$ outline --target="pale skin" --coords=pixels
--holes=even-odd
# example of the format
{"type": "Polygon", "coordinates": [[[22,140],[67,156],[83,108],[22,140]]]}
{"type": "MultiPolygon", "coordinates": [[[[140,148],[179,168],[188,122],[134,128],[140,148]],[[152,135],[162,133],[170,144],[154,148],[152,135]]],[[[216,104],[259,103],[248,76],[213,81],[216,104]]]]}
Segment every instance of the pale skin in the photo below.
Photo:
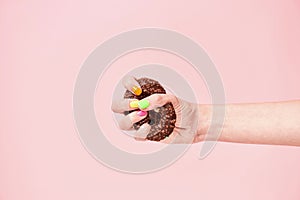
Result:
{"type": "MultiPolygon", "coordinates": [[[[230,142],[256,144],[285,145],[296,146],[300,146],[300,103],[299,99],[294,101],[273,102],[265,103],[230,104],[225,105],[225,118],[219,141],[230,142]]],[[[212,105],[199,105],[201,111],[201,115],[205,116],[202,122],[200,119],[199,126],[201,131],[196,136],[196,142],[197,142],[202,140],[210,124],[209,119],[212,112],[212,105]]]]}
{"type": "MultiPolygon", "coordinates": [[[[203,141],[204,139],[208,140],[216,138],[213,131],[208,134],[209,127],[221,127],[218,137],[218,141],[239,143],[279,145],[300,146],[300,100],[276,102],[260,103],[235,104],[217,105],[207,105],[190,103],[170,94],[154,94],[146,98],[150,102],[150,106],[143,110],[147,111],[163,105],[169,101],[173,104],[177,116],[176,127],[169,137],[161,141],[164,143],[195,143],[203,141]],[[225,111],[224,122],[221,124],[212,119],[213,109],[217,109],[222,107],[225,111]]],[[[138,116],[137,112],[133,112],[123,118],[119,123],[119,129],[128,130],[132,129],[132,125],[147,116],[138,116]]],[[[119,99],[112,102],[112,110],[117,113],[122,113],[127,110],[133,110],[129,105],[132,99],[119,99]]],[[[144,141],[150,129],[150,125],[144,124],[140,129],[136,131],[134,138],[138,140],[144,141]]],[[[130,91],[133,86],[139,86],[134,77],[126,76],[123,80],[124,87],[130,91]]]]}

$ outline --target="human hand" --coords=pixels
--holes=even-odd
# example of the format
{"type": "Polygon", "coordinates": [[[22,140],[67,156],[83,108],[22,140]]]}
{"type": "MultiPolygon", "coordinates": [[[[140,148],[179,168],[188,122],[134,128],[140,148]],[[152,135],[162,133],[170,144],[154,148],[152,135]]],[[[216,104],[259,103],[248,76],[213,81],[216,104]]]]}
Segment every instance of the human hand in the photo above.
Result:
{"type": "MultiPolygon", "coordinates": [[[[161,107],[170,102],[173,106],[175,111],[176,117],[175,127],[170,135],[164,139],[159,142],[166,143],[190,143],[194,142],[198,127],[199,115],[198,105],[183,100],[171,94],[153,94],[139,101],[147,100],[145,101],[149,103],[148,107],[144,108],[139,107],[140,110],[135,110],[138,108],[130,106],[133,103],[137,102],[137,99],[122,99],[114,100],[112,104],[112,111],[116,113],[123,113],[127,111],[133,111],[122,118],[118,123],[120,129],[125,130],[133,130],[133,124],[138,122],[144,119],[148,115],[148,111],[161,107]]],[[[122,82],[125,88],[130,91],[137,96],[141,94],[141,88],[139,84],[135,78],[131,76],[127,76],[123,78],[122,82]]],[[[153,126],[148,124],[149,123],[145,123],[139,127],[139,128],[134,134],[134,138],[138,140],[146,140],[148,134],[153,126]]]]}

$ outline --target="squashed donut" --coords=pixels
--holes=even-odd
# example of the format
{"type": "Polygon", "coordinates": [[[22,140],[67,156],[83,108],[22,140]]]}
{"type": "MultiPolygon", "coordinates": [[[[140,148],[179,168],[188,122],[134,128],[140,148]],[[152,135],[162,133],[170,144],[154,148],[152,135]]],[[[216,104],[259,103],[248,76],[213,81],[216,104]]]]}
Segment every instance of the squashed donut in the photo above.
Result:
{"type": "MultiPolygon", "coordinates": [[[[164,139],[170,135],[175,127],[176,119],[176,114],[172,103],[168,103],[163,106],[156,108],[153,110],[148,111],[147,117],[133,125],[134,129],[139,130],[140,126],[146,123],[150,124],[151,128],[146,138],[146,139],[154,141],[159,141],[164,139]]],[[[148,78],[141,78],[135,80],[141,85],[142,93],[138,96],[134,94],[127,90],[124,95],[124,98],[135,99],[141,100],[142,99],[156,93],[166,94],[165,89],[160,85],[158,81],[148,78]]],[[[123,113],[126,115],[134,111],[127,111],[123,113]]]]}

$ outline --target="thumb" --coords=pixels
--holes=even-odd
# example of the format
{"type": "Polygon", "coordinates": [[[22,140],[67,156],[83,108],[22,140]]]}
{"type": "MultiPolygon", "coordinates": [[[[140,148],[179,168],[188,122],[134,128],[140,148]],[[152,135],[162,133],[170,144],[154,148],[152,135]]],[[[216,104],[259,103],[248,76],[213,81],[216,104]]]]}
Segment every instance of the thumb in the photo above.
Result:
{"type": "Polygon", "coordinates": [[[139,104],[139,109],[144,110],[142,111],[147,111],[152,110],[158,107],[161,107],[168,103],[172,103],[174,108],[177,108],[179,105],[179,101],[177,97],[173,95],[169,94],[153,94],[139,101],[138,106],[139,104]]]}

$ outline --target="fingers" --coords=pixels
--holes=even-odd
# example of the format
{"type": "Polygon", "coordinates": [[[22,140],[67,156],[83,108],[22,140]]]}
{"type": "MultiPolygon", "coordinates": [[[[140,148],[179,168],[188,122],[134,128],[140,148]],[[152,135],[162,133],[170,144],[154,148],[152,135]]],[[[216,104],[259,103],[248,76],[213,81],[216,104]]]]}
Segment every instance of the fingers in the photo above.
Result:
{"type": "Polygon", "coordinates": [[[179,101],[176,96],[168,94],[153,94],[139,101],[138,104],[139,108],[144,111],[148,111],[164,105],[169,102],[172,103],[174,108],[177,108],[179,105],[179,101]],[[141,103],[142,102],[144,103],[141,103]]]}
{"type": "Polygon", "coordinates": [[[136,99],[117,99],[119,100],[114,100],[112,103],[111,108],[113,112],[120,113],[124,113],[126,111],[134,110],[138,108],[138,100],[136,99]]]}
{"type": "MultiPolygon", "coordinates": [[[[167,94],[153,94],[141,100],[133,99],[122,99],[113,101],[111,108],[113,112],[119,113],[123,113],[126,111],[141,109],[138,111],[134,111],[123,117],[119,122],[119,128],[123,130],[129,130],[133,128],[133,124],[144,119],[147,115],[147,111],[152,110],[158,107],[161,107],[170,102],[173,104],[173,107],[178,109],[181,103],[177,97],[173,95],[167,94]]],[[[142,93],[141,87],[135,78],[131,76],[126,76],[121,80],[125,88],[134,94],[138,96],[142,93]]],[[[150,131],[151,127],[148,123],[144,123],[136,132],[133,137],[137,140],[142,140],[142,141],[146,140],[147,136],[150,131]]]]}
{"type": "Polygon", "coordinates": [[[141,141],[145,141],[147,136],[150,131],[151,127],[148,123],[144,123],[137,131],[135,134],[134,138],[137,140],[141,141]]]}
{"type": "Polygon", "coordinates": [[[154,94],[141,100],[133,99],[124,99],[114,100],[111,107],[112,111],[118,113],[123,113],[127,111],[138,109],[145,111],[148,111],[164,105],[169,102],[171,102],[176,109],[179,105],[179,100],[174,95],[166,94],[154,94]]]}
{"type": "Polygon", "coordinates": [[[126,76],[122,79],[122,82],[125,88],[130,91],[134,94],[138,96],[139,95],[142,93],[142,90],[139,84],[134,77],[128,75],[126,76]]]}
{"type": "Polygon", "coordinates": [[[133,124],[143,119],[147,116],[147,112],[143,111],[136,111],[129,113],[129,114],[122,118],[119,122],[119,128],[123,130],[130,130],[132,128],[133,124]]]}

